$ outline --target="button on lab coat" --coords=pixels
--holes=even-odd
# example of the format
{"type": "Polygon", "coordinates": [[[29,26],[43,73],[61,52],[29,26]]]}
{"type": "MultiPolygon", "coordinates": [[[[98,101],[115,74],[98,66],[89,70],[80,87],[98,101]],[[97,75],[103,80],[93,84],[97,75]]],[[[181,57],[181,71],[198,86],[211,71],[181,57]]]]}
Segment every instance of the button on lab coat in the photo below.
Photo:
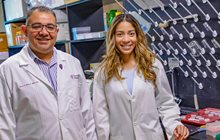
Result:
{"type": "Polygon", "coordinates": [[[95,128],[94,123],[89,92],[85,78],[78,60],[70,55],[57,50],[57,92],[55,92],[43,73],[30,57],[27,50],[27,47],[24,47],[21,52],[9,58],[0,66],[0,139],[3,140],[96,140],[95,128]]]}
{"type": "Polygon", "coordinates": [[[180,114],[178,105],[174,101],[168,81],[163,67],[161,63],[156,59],[154,63],[154,69],[157,76],[156,83],[157,87],[155,88],[151,82],[144,80],[144,77],[136,72],[134,78],[132,95],[129,95],[127,85],[125,80],[118,81],[114,76],[107,84],[104,84],[104,78],[103,73],[100,69],[95,75],[94,82],[94,92],[93,94],[96,126],[97,130],[98,140],[164,140],[163,132],[159,120],[160,116],[166,129],[169,139],[171,139],[174,130],[177,125],[181,124],[179,120],[180,119],[179,114],[180,114]]]}

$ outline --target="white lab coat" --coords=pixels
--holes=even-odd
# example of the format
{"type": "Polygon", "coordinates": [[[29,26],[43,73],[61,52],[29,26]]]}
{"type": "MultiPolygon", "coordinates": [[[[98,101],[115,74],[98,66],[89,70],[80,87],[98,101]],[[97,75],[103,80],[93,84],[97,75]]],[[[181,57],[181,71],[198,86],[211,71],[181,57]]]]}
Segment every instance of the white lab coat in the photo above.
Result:
{"type": "Polygon", "coordinates": [[[95,119],[98,140],[164,140],[164,138],[161,126],[159,122],[159,116],[160,116],[165,127],[170,140],[177,125],[181,124],[179,114],[180,114],[178,105],[174,101],[168,81],[163,67],[159,60],[156,59],[154,63],[156,75],[157,75],[156,84],[157,86],[155,90],[153,84],[148,81],[145,81],[143,76],[141,74],[135,73],[133,84],[133,90],[132,95],[129,95],[127,85],[125,80],[119,81],[114,77],[106,84],[104,84],[104,77],[103,72],[99,70],[95,75],[94,82],[94,88],[93,99],[95,119]]]}
{"type": "Polygon", "coordinates": [[[53,89],[49,82],[46,78],[43,73],[28,54],[27,47],[24,47],[21,52],[9,58],[0,66],[0,140],[96,140],[95,127],[91,102],[88,87],[79,61],[70,55],[57,50],[57,94],[53,89]]]}

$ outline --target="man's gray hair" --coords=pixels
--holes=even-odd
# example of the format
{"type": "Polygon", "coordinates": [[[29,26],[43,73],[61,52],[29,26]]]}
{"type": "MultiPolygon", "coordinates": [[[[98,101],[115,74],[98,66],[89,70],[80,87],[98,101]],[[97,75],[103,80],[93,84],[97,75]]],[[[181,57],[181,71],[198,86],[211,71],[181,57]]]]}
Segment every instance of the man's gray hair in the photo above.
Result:
{"type": "Polygon", "coordinates": [[[54,11],[48,7],[44,6],[40,5],[42,6],[37,6],[33,7],[28,11],[26,21],[26,25],[28,25],[30,16],[32,15],[34,11],[37,11],[46,13],[50,13],[55,17],[55,21],[57,21],[56,15],[54,11]]]}

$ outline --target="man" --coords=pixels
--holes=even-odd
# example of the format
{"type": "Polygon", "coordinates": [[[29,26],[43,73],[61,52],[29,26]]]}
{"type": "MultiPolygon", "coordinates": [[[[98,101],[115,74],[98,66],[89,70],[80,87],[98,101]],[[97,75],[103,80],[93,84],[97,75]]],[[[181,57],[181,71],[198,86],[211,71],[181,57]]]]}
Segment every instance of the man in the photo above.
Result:
{"type": "Polygon", "coordinates": [[[55,49],[54,45],[56,41],[57,34],[59,30],[56,24],[56,16],[52,10],[43,6],[37,6],[39,7],[34,7],[29,11],[27,16],[26,25],[22,27],[27,37],[28,43],[19,53],[7,59],[0,67],[0,140],[96,140],[95,128],[91,102],[88,87],[79,61],[71,55],[64,53],[55,49]]]}

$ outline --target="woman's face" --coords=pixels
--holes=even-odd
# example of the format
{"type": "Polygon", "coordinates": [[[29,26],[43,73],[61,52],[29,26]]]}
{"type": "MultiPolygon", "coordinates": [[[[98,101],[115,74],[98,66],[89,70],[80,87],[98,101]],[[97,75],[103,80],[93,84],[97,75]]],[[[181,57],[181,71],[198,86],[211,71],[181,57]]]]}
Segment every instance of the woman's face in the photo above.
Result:
{"type": "Polygon", "coordinates": [[[121,53],[123,57],[131,56],[134,52],[134,49],[136,45],[137,39],[137,37],[135,29],[132,25],[132,24],[126,21],[122,21],[124,22],[119,23],[116,28],[115,36],[116,46],[119,50],[121,53]]]}

